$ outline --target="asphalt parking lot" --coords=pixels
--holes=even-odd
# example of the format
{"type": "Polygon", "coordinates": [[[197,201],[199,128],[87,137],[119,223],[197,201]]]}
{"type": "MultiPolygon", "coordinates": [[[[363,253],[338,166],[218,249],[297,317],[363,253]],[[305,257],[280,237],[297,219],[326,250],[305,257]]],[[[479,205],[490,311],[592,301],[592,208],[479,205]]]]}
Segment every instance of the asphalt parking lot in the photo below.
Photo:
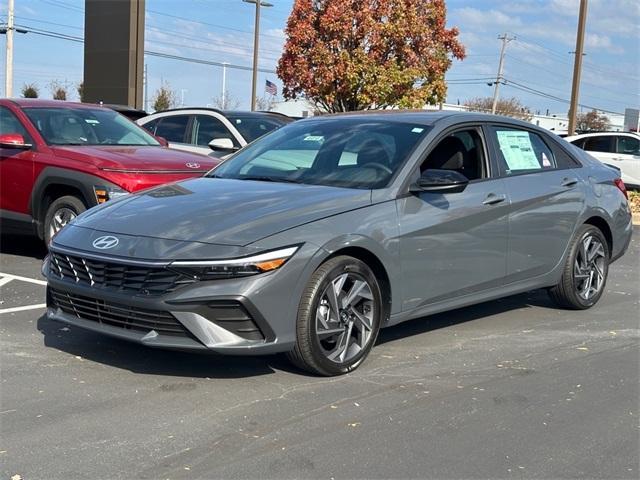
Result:
{"type": "Polygon", "coordinates": [[[12,479],[141,478],[638,478],[640,442],[639,379],[640,228],[636,228],[630,251],[611,268],[606,294],[596,307],[587,312],[557,311],[542,290],[414,321],[384,331],[366,365],[348,376],[328,379],[308,376],[293,369],[282,356],[255,358],[207,356],[152,350],[52,322],[43,317],[44,287],[39,271],[44,249],[36,240],[14,237],[2,238],[0,313],[0,478],[12,479]]]}

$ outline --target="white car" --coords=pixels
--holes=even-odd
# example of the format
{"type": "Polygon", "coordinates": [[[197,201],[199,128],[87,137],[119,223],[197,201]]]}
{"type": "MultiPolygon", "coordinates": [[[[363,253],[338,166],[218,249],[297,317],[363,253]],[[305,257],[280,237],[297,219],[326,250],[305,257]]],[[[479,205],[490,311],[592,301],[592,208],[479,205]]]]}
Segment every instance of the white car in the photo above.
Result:
{"type": "Polygon", "coordinates": [[[212,154],[219,157],[228,155],[267,133],[294,120],[284,115],[272,112],[224,111],[208,108],[181,108],[162,111],[139,119],[136,123],[155,135],[168,141],[171,148],[208,155],[212,154]]]}
{"type": "Polygon", "coordinates": [[[603,132],[599,133],[590,133],[566,137],[565,140],[586,151],[603,163],[611,165],[620,169],[622,175],[622,179],[627,186],[635,188],[640,188],[640,136],[634,133],[616,132],[603,132]]]}

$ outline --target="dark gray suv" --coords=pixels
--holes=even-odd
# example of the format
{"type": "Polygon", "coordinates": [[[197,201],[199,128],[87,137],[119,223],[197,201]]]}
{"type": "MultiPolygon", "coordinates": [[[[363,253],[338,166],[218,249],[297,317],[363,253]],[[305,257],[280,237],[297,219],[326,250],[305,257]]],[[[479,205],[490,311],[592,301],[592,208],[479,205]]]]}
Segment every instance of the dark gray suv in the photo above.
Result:
{"type": "Polygon", "coordinates": [[[375,342],[380,328],[418,317],[537,288],[547,288],[560,306],[577,309],[591,308],[603,293],[609,264],[625,252],[631,237],[631,215],[624,186],[615,172],[559,138],[529,124],[495,116],[441,112],[381,112],[315,118],[292,123],[246,147],[204,177],[162,186],[102,205],[83,214],[54,238],[43,269],[48,279],[48,318],[154,347],[235,354],[287,352],[298,366],[325,376],[350,372],[363,362],[375,342]]]}

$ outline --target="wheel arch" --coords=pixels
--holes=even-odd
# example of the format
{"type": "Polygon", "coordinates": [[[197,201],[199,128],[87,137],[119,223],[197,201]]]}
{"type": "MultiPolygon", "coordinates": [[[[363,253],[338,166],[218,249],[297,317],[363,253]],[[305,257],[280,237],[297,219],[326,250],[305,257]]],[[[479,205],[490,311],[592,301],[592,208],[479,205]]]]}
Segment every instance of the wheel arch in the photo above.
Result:
{"type": "Polygon", "coordinates": [[[93,175],[66,169],[54,167],[46,167],[35,182],[30,198],[29,209],[35,222],[38,236],[43,239],[43,230],[44,218],[49,205],[57,198],[67,195],[72,195],[77,197],[89,208],[98,204],[93,189],[93,185],[110,185],[112,183],[93,175]]]}
{"type": "Polygon", "coordinates": [[[611,228],[608,223],[603,217],[594,215],[585,220],[584,224],[592,225],[600,230],[604,236],[607,242],[610,258],[613,253],[613,234],[611,228]]]}
{"type": "Polygon", "coordinates": [[[363,262],[372,270],[378,281],[382,295],[383,313],[382,326],[386,323],[391,315],[392,295],[392,290],[390,278],[386,268],[380,259],[370,250],[361,246],[349,246],[334,250],[328,257],[324,259],[323,263],[335,257],[346,255],[357,259],[363,262]]]}

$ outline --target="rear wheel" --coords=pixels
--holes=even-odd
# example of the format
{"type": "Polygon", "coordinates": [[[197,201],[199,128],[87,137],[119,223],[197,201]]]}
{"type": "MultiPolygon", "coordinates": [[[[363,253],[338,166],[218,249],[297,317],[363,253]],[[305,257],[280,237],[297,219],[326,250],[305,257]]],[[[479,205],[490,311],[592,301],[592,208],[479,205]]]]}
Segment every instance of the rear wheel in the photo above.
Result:
{"type": "Polygon", "coordinates": [[[86,210],[84,203],[78,198],[74,196],[69,195],[55,199],[49,206],[46,213],[43,232],[45,242],[48,246],[53,237],[65,226],[80,214],[86,210]]]}
{"type": "Polygon", "coordinates": [[[296,328],[296,345],[288,355],[291,361],[301,368],[320,375],[331,376],[347,373],[355,369],[365,360],[377,338],[380,326],[382,311],[381,293],[376,277],[368,266],[358,259],[346,256],[340,256],[329,260],[314,272],[303,294],[299,307],[296,328]]]}
{"type": "Polygon", "coordinates": [[[608,244],[603,234],[597,227],[588,224],[582,226],[579,230],[571,245],[560,282],[549,290],[552,299],[561,307],[572,309],[587,309],[594,305],[602,296],[606,282],[610,257],[608,244]]]}

